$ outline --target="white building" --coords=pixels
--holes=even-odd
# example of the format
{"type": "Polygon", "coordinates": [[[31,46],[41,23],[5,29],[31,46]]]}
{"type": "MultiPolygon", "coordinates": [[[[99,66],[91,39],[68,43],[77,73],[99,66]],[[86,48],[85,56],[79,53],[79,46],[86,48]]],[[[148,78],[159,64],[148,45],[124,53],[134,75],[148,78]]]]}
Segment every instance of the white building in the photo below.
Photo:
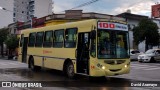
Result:
{"type": "Polygon", "coordinates": [[[2,7],[6,9],[7,10],[0,10],[0,20],[4,22],[1,22],[0,24],[0,28],[7,27],[8,25],[8,24],[19,21],[20,22],[25,22],[29,20],[33,17],[37,17],[38,18],[49,15],[50,14],[52,14],[52,0],[1,0],[0,3],[0,7],[2,7]]]}
{"type": "Polygon", "coordinates": [[[53,10],[52,3],[53,5],[52,0],[30,0],[35,2],[32,7],[34,7],[30,9],[30,15],[34,15],[33,16],[38,18],[46,16],[50,14],[52,14],[52,8],[53,10]]]}
{"type": "MultiPolygon", "coordinates": [[[[1,23],[0,24],[0,28],[6,27],[9,25],[7,24],[13,23],[13,12],[6,11],[4,10],[0,10],[0,17],[1,23]]],[[[0,7],[7,8],[9,10],[13,10],[13,0],[1,0],[0,3],[0,7]]]]}
{"type": "Polygon", "coordinates": [[[34,17],[40,18],[41,17],[46,16],[50,14],[52,14],[52,0],[14,0],[14,7],[13,12],[14,10],[13,17],[13,21],[15,22],[19,21],[21,22],[25,22],[29,20],[34,17]]]}

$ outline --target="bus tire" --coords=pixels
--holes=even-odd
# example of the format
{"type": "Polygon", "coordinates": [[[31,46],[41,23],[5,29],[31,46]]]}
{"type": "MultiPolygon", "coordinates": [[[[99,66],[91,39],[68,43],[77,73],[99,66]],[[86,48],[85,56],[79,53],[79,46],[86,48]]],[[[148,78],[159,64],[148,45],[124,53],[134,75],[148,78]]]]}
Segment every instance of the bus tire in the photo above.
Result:
{"type": "Polygon", "coordinates": [[[32,56],[29,61],[29,68],[33,71],[38,71],[42,68],[39,66],[35,66],[34,64],[34,60],[32,56]]]}
{"type": "Polygon", "coordinates": [[[68,62],[66,66],[66,73],[67,77],[72,79],[76,77],[75,76],[74,67],[72,62],[68,62]]]}

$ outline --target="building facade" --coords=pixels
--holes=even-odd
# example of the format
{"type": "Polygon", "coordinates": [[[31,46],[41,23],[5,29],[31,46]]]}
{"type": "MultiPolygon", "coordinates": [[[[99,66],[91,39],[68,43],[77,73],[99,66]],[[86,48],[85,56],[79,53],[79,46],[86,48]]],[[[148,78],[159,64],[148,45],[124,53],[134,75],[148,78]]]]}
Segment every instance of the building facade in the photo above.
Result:
{"type": "Polygon", "coordinates": [[[20,22],[25,22],[30,20],[34,17],[35,17],[39,18],[47,15],[52,14],[52,0],[14,0],[13,16],[13,21],[15,22],[19,21],[20,22]]]}
{"type": "MultiPolygon", "coordinates": [[[[32,28],[43,27],[43,26],[47,26],[59,24],[72,22],[77,21],[89,19],[111,19],[109,18],[113,17],[113,15],[103,14],[91,12],[85,13],[82,12],[82,10],[68,10],[63,14],[54,14],[46,16],[39,18],[33,18],[32,24],[32,28]]],[[[28,22],[30,21],[26,22],[21,25],[17,27],[17,30],[21,30],[25,29],[30,28],[30,23],[28,22]]],[[[116,21],[118,19],[117,17],[116,21]]],[[[123,17],[123,19],[122,22],[124,19],[123,17]]]]}
{"type": "Polygon", "coordinates": [[[160,18],[160,4],[155,4],[157,5],[154,5],[150,8],[152,8],[151,17],[154,18],[160,18]]]}

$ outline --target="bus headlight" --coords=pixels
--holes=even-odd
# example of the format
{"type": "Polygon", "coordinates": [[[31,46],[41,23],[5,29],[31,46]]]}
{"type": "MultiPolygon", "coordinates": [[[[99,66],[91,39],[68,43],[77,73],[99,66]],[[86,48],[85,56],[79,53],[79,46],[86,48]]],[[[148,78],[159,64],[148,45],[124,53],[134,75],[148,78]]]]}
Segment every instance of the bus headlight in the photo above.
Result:
{"type": "Polygon", "coordinates": [[[102,66],[102,69],[105,69],[105,66],[102,66]]]}
{"type": "Polygon", "coordinates": [[[124,67],[127,68],[129,66],[125,65],[124,67]]]}

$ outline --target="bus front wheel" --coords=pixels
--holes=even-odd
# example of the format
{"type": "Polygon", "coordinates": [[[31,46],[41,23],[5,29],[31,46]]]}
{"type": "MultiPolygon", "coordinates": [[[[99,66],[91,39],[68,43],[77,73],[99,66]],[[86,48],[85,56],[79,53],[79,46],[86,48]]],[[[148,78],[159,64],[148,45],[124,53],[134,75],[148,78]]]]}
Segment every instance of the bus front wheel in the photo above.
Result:
{"type": "Polygon", "coordinates": [[[41,69],[41,67],[39,66],[35,66],[34,63],[34,59],[32,58],[30,58],[29,63],[29,68],[33,71],[37,71],[41,69]]]}
{"type": "Polygon", "coordinates": [[[74,67],[72,63],[70,61],[67,65],[66,69],[66,73],[68,77],[73,79],[75,76],[74,67]]]}

